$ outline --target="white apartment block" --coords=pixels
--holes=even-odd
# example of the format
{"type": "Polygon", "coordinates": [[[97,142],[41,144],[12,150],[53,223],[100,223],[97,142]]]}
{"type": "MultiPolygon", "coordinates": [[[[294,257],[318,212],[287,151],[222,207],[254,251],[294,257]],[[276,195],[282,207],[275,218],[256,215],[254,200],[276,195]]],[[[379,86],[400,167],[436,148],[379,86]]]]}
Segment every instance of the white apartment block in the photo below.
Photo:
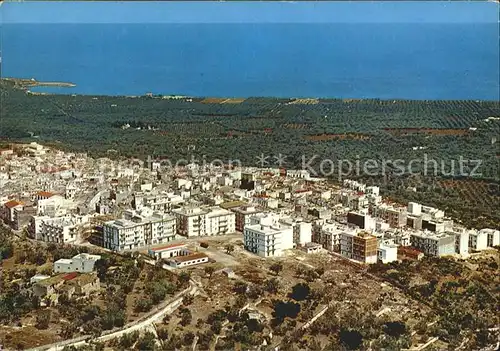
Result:
{"type": "Polygon", "coordinates": [[[353,190],[364,192],[365,192],[366,188],[366,185],[358,182],[354,180],[346,179],[345,179],[343,183],[344,187],[349,188],[353,190]]]}
{"type": "Polygon", "coordinates": [[[143,193],[135,193],[134,196],[134,201],[135,209],[138,210],[142,209],[143,207],[147,207],[155,211],[170,212],[174,207],[179,205],[183,203],[184,201],[183,197],[172,193],[147,194],[143,193]]]}
{"type": "Polygon", "coordinates": [[[295,219],[290,217],[286,218],[279,219],[279,223],[285,226],[291,227],[293,230],[293,243],[296,245],[304,245],[308,243],[312,242],[312,223],[303,221],[299,219],[295,219]]]}
{"type": "Polygon", "coordinates": [[[243,232],[245,226],[250,224],[251,217],[261,212],[262,211],[254,206],[249,205],[245,205],[243,206],[242,206],[231,209],[231,211],[235,213],[235,229],[238,231],[243,232]]]}
{"type": "Polygon", "coordinates": [[[478,231],[474,230],[469,231],[469,248],[476,251],[485,250],[485,249],[500,245],[500,231],[492,229],[482,229],[478,231]]]}
{"type": "Polygon", "coordinates": [[[375,197],[379,196],[380,190],[381,189],[377,186],[367,186],[365,189],[365,193],[368,195],[377,196],[375,197]]]}
{"type": "Polygon", "coordinates": [[[377,255],[379,261],[385,264],[388,263],[392,262],[397,261],[397,251],[398,245],[388,242],[381,242],[379,245],[377,255]]]}
{"type": "Polygon", "coordinates": [[[176,238],[176,217],[156,212],[151,217],[143,217],[136,215],[129,217],[130,213],[126,214],[126,218],[121,219],[104,223],[103,228],[103,233],[104,247],[116,251],[120,251],[134,249],[145,246],[168,242],[176,238]]]}
{"type": "Polygon", "coordinates": [[[402,230],[393,230],[395,229],[387,231],[384,233],[384,239],[390,239],[396,244],[400,246],[411,246],[411,235],[412,231],[402,230]]]}
{"type": "Polygon", "coordinates": [[[410,238],[412,246],[423,252],[425,255],[432,256],[439,256],[450,255],[455,253],[455,234],[440,233],[436,233],[427,231],[420,231],[412,233],[410,238]]]}
{"type": "Polygon", "coordinates": [[[499,230],[489,229],[481,229],[480,232],[484,232],[487,233],[487,246],[491,248],[500,245],[500,232],[499,230]]]}
{"type": "Polygon", "coordinates": [[[290,178],[306,179],[310,179],[310,173],[306,170],[287,170],[286,172],[286,176],[290,178]]]}
{"type": "Polygon", "coordinates": [[[70,259],[59,259],[53,263],[53,271],[56,273],[69,273],[74,272],[85,273],[89,273],[94,270],[95,262],[99,260],[102,257],[99,255],[93,255],[85,253],[81,253],[77,255],[70,259]]]}
{"type": "Polygon", "coordinates": [[[312,223],[308,222],[299,222],[294,224],[293,227],[293,231],[294,235],[293,239],[295,244],[304,246],[307,242],[308,243],[312,242],[312,223]]]}
{"type": "Polygon", "coordinates": [[[414,202],[409,202],[407,208],[408,214],[415,216],[420,216],[422,213],[422,205],[414,202]]]}
{"type": "Polygon", "coordinates": [[[427,206],[422,206],[421,208],[421,212],[424,217],[426,217],[425,219],[429,218],[434,219],[443,219],[444,217],[444,211],[440,210],[439,209],[427,206]]]}
{"type": "MultiPolygon", "coordinates": [[[[37,215],[42,216],[46,215],[53,216],[60,216],[65,214],[69,208],[69,201],[65,200],[62,196],[58,195],[52,195],[49,197],[44,198],[37,194],[37,215]]],[[[45,193],[44,191],[40,193],[45,193]]]]}
{"type": "Polygon", "coordinates": [[[465,230],[462,231],[458,233],[453,233],[455,236],[455,253],[462,255],[468,255],[469,251],[469,232],[465,230]]]}
{"type": "Polygon", "coordinates": [[[38,216],[34,216],[31,220],[29,228],[30,233],[34,239],[46,242],[59,243],[69,243],[74,241],[77,239],[78,227],[88,222],[88,216],[66,216],[58,217],[38,216]]]}
{"type": "Polygon", "coordinates": [[[245,249],[262,257],[268,257],[281,256],[284,254],[284,250],[292,249],[294,245],[293,240],[293,228],[287,226],[257,224],[246,226],[244,229],[243,236],[245,249]]]}
{"type": "Polygon", "coordinates": [[[260,224],[271,226],[272,225],[278,225],[278,223],[280,219],[280,215],[275,213],[269,212],[263,212],[252,215],[250,218],[250,222],[249,225],[253,225],[260,224]]]}
{"type": "Polygon", "coordinates": [[[187,208],[177,209],[172,211],[177,219],[177,234],[187,237],[202,236],[211,236],[228,234],[236,232],[235,223],[235,213],[219,207],[212,207],[207,209],[197,208],[187,208]]]}
{"type": "Polygon", "coordinates": [[[339,225],[334,223],[328,223],[315,225],[313,234],[312,241],[316,243],[321,244],[324,249],[335,252],[340,252],[340,235],[345,228],[343,227],[339,228],[339,225]]]}
{"type": "Polygon", "coordinates": [[[219,207],[212,207],[209,211],[205,216],[205,234],[210,236],[215,235],[222,235],[236,232],[235,225],[235,214],[229,210],[223,209],[219,207]]]}

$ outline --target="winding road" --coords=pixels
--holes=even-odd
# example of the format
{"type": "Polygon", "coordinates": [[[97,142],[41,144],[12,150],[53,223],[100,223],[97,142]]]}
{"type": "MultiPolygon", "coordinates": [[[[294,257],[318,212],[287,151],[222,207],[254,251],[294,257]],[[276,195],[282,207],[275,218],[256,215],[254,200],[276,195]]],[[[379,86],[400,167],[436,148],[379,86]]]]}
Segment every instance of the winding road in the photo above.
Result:
{"type": "Polygon", "coordinates": [[[93,339],[82,337],[67,340],[52,344],[42,346],[30,349],[27,351],[60,351],[66,346],[73,346],[77,347],[85,345],[88,341],[92,340],[102,342],[108,341],[122,336],[131,332],[144,330],[152,327],[152,324],[162,320],[165,315],[173,313],[182,303],[183,297],[188,294],[195,295],[198,290],[198,284],[192,280],[190,282],[190,287],[184,290],[179,293],[163,307],[146,318],[135,321],[126,325],[121,329],[105,334],[93,339]]]}

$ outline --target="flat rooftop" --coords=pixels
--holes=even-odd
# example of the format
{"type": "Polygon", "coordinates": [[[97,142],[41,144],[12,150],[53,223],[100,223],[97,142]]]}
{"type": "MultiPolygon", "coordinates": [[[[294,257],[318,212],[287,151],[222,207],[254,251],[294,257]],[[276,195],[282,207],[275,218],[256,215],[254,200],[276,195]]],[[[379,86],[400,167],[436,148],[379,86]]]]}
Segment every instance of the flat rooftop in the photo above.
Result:
{"type": "Polygon", "coordinates": [[[202,253],[195,253],[190,255],[184,256],[178,256],[172,259],[174,261],[178,263],[186,262],[199,259],[208,258],[208,257],[206,254],[202,253]]]}
{"type": "Polygon", "coordinates": [[[186,244],[173,244],[169,245],[162,246],[155,248],[151,248],[150,250],[154,252],[164,251],[174,249],[185,247],[186,247],[186,244]]]}

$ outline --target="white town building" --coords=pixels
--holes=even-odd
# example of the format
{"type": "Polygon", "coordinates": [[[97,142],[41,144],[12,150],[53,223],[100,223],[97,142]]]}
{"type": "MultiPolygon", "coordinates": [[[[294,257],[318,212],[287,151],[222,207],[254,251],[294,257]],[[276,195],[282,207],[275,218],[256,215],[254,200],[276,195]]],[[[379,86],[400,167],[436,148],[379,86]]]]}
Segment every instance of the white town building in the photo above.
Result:
{"type": "Polygon", "coordinates": [[[293,227],[288,226],[256,224],[247,226],[244,228],[243,239],[245,249],[262,257],[282,256],[284,254],[284,250],[292,249],[294,245],[293,238],[293,227]]]}
{"type": "Polygon", "coordinates": [[[46,242],[61,243],[69,243],[75,241],[78,235],[78,228],[82,225],[88,222],[89,216],[63,216],[59,217],[39,216],[33,216],[31,219],[30,225],[28,230],[34,239],[46,242]]]}
{"type": "Polygon", "coordinates": [[[188,266],[192,266],[209,262],[209,257],[203,253],[194,253],[187,255],[183,255],[175,257],[169,261],[170,266],[177,268],[183,268],[188,266]]]}
{"type": "Polygon", "coordinates": [[[397,256],[397,251],[398,245],[388,242],[381,242],[379,245],[377,254],[378,258],[378,262],[379,261],[385,264],[388,263],[392,262],[397,261],[398,257],[397,256]]]}
{"type": "Polygon", "coordinates": [[[143,217],[136,214],[130,217],[130,212],[122,219],[106,222],[103,224],[103,233],[104,247],[116,251],[120,251],[139,248],[145,246],[168,242],[176,238],[176,218],[166,214],[154,212],[150,217],[143,217]]]}
{"type": "Polygon", "coordinates": [[[411,239],[411,245],[421,251],[426,255],[431,256],[438,256],[451,255],[455,253],[455,235],[446,233],[438,233],[427,231],[419,231],[411,234],[410,241],[411,239]]]}
{"type": "Polygon", "coordinates": [[[73,272],[86,273],[92,272],[94,270],[95,262],[99,260],[102,257],[99,255],[93,255],[85,253],[81,253],[77,255],[70,259],[59,259],[53,263],[53,269],[55,273],[69,273],[73,272]]]}
{"type": "Polygon", "coordinates": [[[173,210],[172,213],[177,217],[177,234],[187,237],[200,236],[211,236],[229,234],[235,232],[235,213],[219,207],[212,207],[207,209],[197,208],[185,208],[173,210]]]}
{"type": "Polygon", "coordinates": [[[492,229],[482,229],[478,231],[474,230],[469,231],[469,249],[476,251],[485,250],[485,249],[500,245],[500,231],[492,229]]]}
{"type": "Polygon", "coordinates": [[[152,248],[148,250],[148,254],[152,257],[156,259],[166,259],[175,257],[180,256],[184,256],[189,254],[189,250],[187,248],[186,244],[173,244],[164,246],[152,248]]]}

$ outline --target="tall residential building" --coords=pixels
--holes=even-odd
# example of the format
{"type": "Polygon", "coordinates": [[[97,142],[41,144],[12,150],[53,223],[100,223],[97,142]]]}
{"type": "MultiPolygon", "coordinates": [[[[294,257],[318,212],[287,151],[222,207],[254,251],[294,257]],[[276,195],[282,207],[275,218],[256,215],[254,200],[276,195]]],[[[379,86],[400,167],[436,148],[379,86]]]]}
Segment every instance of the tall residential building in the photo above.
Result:
{"type": "Polygon", "coordinates": [[[149,217],[144,217],[136,215],[129,217],[117,220],[105,222],[103,226],[103,239],[104,247],[116,251],[120,251],[138,248],[145,246],[168,242],[176,238],[176,217],[160,213],[154,213],[149,217]]]}
{"type": "Polygon", "coordinates": [[[56,243],[69,243],[74,241],[77,239],[78,229],[79,226],[88,222],[88,217],[84,216],[65,216],[59,217],[37,216],[32,216],[28,230],[32,238],[42,241],[56,243]]]}
{"type": "Polygon", "coordinates": [[[256,214],[261,212],[259,209],[254,206],[248,205],[238,207],[230,209],[235,213],[235,229],[240,232],[243,232],[245,226],[250,224],[250,217],[256,214]]]}
{"type": "Polygon", "coordinates": [[[341,233],[349,231],[348,227],[344,225],[340,225],[339,223],[328,222],[321,224],[315,225],[313,230],[312,241],[316,243],[321,244],[323,248],[329,251],[336,252],[340,252],[340,241],[341,233]]]}
{"type": "Polygon", "coordinates": [[[469,252],[469,232],[466,230],[464,230],[460,232],[451,233],[455,235],[455,253],[462,255],[467,255],[469,252]]]}
{"type": "Polygon", "coordinates": [[[455,235],[446,233],[437,233],[426,231],[418,232],[412,233],[410,238],[411,242],[411,245],[421,251],[426,255],[431,256],[439,256],[450,255],[455,253],[455,235]]]}
{"type": "Polygon", "coordinates": [[[229,234],[235,232],[235,213],[218,207],[212,207],[207,209],[197,208],[183,208],[172,211],[177,219],[177,234],[187,237],[200,236],[211,236],[229,234]]]}
{"type": "Polygon", "coordinates": [[[293,248],[293,230],[291,227],[287,226],[255,224],[257,225],[252,225],[246,226],[243,233],[244,245],[245,249],[262,257],[282,256],[285,250],[293,248]]]}
{"type": "Polygon", "coordinates": [[[280,224],[291,227],[293,230],[293,240],[294,244],[299,245],[304,245],[308,243],[312,242],[312,223],[301,220],[294,219],[290,217],[286,217],[288,218],[283,218],[279,220],[280,224]]]}
{"type": "Polygon", "coordinates": [[[205,235],[204,220],[206,211],[199,208],[183,208],[174,210],[173,213],[176,217],[177,221],[177,234],[187,237],[197,236],[201,236],[205,235]]]}
{"type": "Polygon", "coordinates": [[[374,216],[381,218],[386,222],[393,228],[400,228],[406,226],[407,222],[407,212],[406,208],[394,208],[393,206],[382,205],[378,206],[375,206],[372,211],[374,216]]]}
{"type": "Polygon", "coordinates": [[[211,207],[205,217],[205,235],[211,236],[218,235],[223,235],[233,233],[235,232],[235,214],[228,210],[218,207],[211,207]]]}
{"type": "Polygon", "coordinates": [[[361,262],[371,264],[377,262],[378,250],[378,242],[376,237],[366,232],[343,232],[341,235],[340,251],[343,256],[361,262]]]}
{"type": "Polygon", "coordinates": [[[407,223],[406,225],[411,228],[417,230],[421,230],[422,228],[422,221],[423,221],[421,216],[409,215],[407,217],[407,223]]]}

